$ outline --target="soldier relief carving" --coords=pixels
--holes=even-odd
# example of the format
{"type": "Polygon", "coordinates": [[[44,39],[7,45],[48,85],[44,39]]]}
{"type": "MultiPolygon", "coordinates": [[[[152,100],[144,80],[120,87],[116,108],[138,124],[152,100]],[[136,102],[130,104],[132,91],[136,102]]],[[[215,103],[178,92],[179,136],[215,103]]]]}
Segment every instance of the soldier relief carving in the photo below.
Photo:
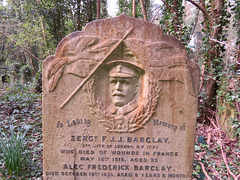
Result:
{"type": "Polygon", "coordinates": [[[87,91],[88,93],[86,97],[90,97],[88,101],[92,110],[99,116],[99,122],[107,127],[107,131],[112,132],[116,132],[120,133],[127,132],[133,132],[141,128],[144,128],[144,126],[148,121],[154,113],[156,108],[159,96],[160,90],[159,86],[153,80],[145,71],[143,67],[132,53],[130,49],[123,44],[120,48],[118,46],[117,55],[120,51],[122,56],[110,55],[117,58],[111,58],[103,65],[103,69],[107,72],[107,86],[105,86],[108,95],[107,99],[107,103],[94,93],[98,86],[93,81],[97,81],[96,77],[91,81],[89,81],[87,91]]]}

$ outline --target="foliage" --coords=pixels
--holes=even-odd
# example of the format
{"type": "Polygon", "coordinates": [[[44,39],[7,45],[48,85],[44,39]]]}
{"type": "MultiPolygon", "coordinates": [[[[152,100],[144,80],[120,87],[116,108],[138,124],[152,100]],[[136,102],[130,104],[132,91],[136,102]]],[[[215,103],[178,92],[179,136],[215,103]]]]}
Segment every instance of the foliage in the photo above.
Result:
{"type": "MultiPolygon", "coordinates": [[[[34,1],[30,3],[35,7],[35,12],[40,15],[43,19],[46,25],[46,29],[50,34],[52,36],[46,36],[47,43],[49,46],[52,42],[56,46],[61,40],[65,36],[73,31],[82,30],[85,25],[92,20],[96,20],[97,16],[97,9],[96,11],[97,0],[91,0],[93,1],[85,0],[72,0],[68,1],[64,0],[56,0],[52,1],[34,1]]],[[[101,3],[101,10],[102,12],[100,17],[105,18],[108,16],[106,6],[107,8],[107,1],[103,0],[101,3]]]]}
{"type": "MultiPolygon", "coordinates": [[[[39,63],[39,59],[45,59],[48,55],[53,54],[58,43],[68,34],[74,31],[82,30],[86,23],[96,19],[96,8],[97,0],[73,0],[69,1],[63,0],[56,0],[52,1],[48,0],[40,1],[16,0],[7,0],[7,4],[5,5],[0,4],[0,13],[1,17],[0,22],[0,41],[2,45],[0,45],[0,65],[2,62],[7,66],[11,66],[11,64],[17,62],[22,65],[28,64],[32,67],[34,75],[38,71],[39,63]]],[[[101,5],[101,17],[103,18],[107,17],[107,0],[102,0],[101,5]]]]}
{"type": "Polygon", "coordinates": [[[184,10],[183,1],[178,1],[166,0],[165,3],[165,5],[161,7],[161,10],[162,14],[160,20],[160,25],[164,32],[166,34],[174,36],[180,40],[185,45],[187,45],[189,43],[190,37],[190,32],[191,27],[186,25],[184,21],[183,22],[184,14],[184,10]]]}
{"type": "Polygon", "coordinates": [[[28,14],[28,9],[32,8],[28,2],[28,4],[23,1],[11,1],[9,0],[5,6],[1,6],[0,10],[1,16],[1,26],[0,24],[1,33],[4,33],[6,35],[1,34],[0,38],[2,43],[0,56],[7,66],[9,66],[13,63],[17,62],[21,64],[32,64],[33,68],[37,68],[39,62],[34,58],[33,58],[21,47],[23,46],[28,49],[36,56],[41,56],[45,50],[44,49],[44,44],[42,36],[42,30],[39,18],[33,14],[28,14]]]}
{"type": "Polygon", "coordinates": [[[28,65],[24,65],[21,69],[21,74],[23,83],[24,82],[30,82],[30,81],[32,77],[32,70],[30,66],[28,65]]]}
{"type": "MultiPolygon", "coordinates": [[[[14,146],[14,140],[16,142],[15,146],[22,145],[19,151],[21,150],[23,154],[28,155],[29,161],[27,162],[29,166],[25,166],[25,170],[18,175],[22,178],[33,179],[36,177],[40,177],[42,173],[42,132],[41,125],[42,127],[41,106],[40,101],[42,95],[37,94],[32,91],[34,84],[27,84],[13,83],[8,85],[8,84],[1,87],[0,102],[0,127],[1,133],[3,132],[7,135],[11,135],[9,139],[3,139],[8,145],[9,148],[12,142],[14,146]],[[28,131],[24,130],[27,126],[28,131]],[[15,130],[18,129],[18,131],[15,130]]],[[[11,175],[11,172],[9,172],[4,168],[2,171],[2,177],[8,177],[5,175],[11,175]]],[[[13,151],[15,147],[11,145],[13,151]]],[[[9,155],[10,152],[5,156],[9,155]]],[[[1,138],[2,138],[3,134],[2,133],[1,138]]]]}
{"type": "Polygon", "coordinates": [[[238,36],[237,44],[238,42],[239,44],[240,31],[238,27],[239,27],[240,23],[240,13],[239,15],[240,9],[240,0],[234,0],[233,3],[234,4],[230,4],[231,10],[233,13],[233,18],[234,16],[233,21],[233,27],[236,28],[238,36]]]}
{"type": "Polygon", "coordinates": [[[16,62],[12,64],[12,69],[14,72],[14,74],[20,74],[21,65],[17,62],[16,62]]]}
{"type": "Polygon", "coordinates": [[[0,143],[0,156],[2,157],[0,162],[1,164],[1,171],[2,175],[6,177],[8,174],[12,179],[17,178],[25,175],[27,168],[30,164],[30,155],[27,149],[28,144],[27,142],[26,135],[30,127],[26,126],[19,129],[21,130],[16,133],[14,130],[14,126],[10,125],[10,135],[9,133],[0,131],[1,132],[0,143]]]}
{"type": "MultiPolygon", "coordinates": [[[[239,29],[240,23],[240,13],[239,15],[240,7],[240,1],[238,0],[234,0],[233,3],[232,7],[231,5],[231,10],[233,13],[233,27],[236,31],[237,35],[236,45],[238,45],[238,50],[240,50],[240,27],[239,29]]],[[[235,63],[235,70],[240,70],[240,51],[236,52],[236,59],[237,63],[235,63]]]]}
{"type": "MultiPolygon", "coordinates": [[[[215,111],[216,109],[217,93],[220,88],[221,84],[220,78],[223,71],[225,71],[228,75],[230,71],[232,72],[230,68],[226,69],[225,60],[226,56],[225,52],[226,48],[225,44],[220,42],[226,42],[228,36],[229,19],[231,16],[228,10],[229,5],[225,0],[221,0],[217,2],[211,1],[201,1],[197,7],[198,11],[197,12],[201,11],[202,18],[201,27],[201,32],[202,42],[200,48],[201,49],[197,49],[198,53],[194,52],[192,57],[196,60],[202,69],[202,73],[200,91],[200,104],[199,108],[201,114],[199,118],[203,122],[209,122],[209,111],[215,111]]],[[[160,24],[165,33],[172,35],[178,38],[186,45],[189,43],[190,35],[195,32],[196,23],[187,23],[188,28],[183,20],[185,13],[183,5],[183,1],[176,1],[164,0],[164,6],[162,6],[162,16],[160,20],[160,24]]],[[[199,12],[195,15],[199,17],[199,12]]],[[[193,12],[194,10],[193,5],[192,10],[193,12]]],[[[234,71],[232,75],[234,76],[234,71]]],[[[187,1],[193,2],[189,0],[187,1]]]]}
{"type": "Polygon", "coordinates": [[[222,130],[225,130],[225,132],[233,137],[238,137],[236,136],[240,134],[240,123],[239,119],[240,113],[239,105],[240,101],[240,71],[236,71],[236,72],[232,70],[233,71],[223,71],[220,75],[219,82],[220,86],[218,90],[217,91],[217,119],[220,121],[222,130]]]}

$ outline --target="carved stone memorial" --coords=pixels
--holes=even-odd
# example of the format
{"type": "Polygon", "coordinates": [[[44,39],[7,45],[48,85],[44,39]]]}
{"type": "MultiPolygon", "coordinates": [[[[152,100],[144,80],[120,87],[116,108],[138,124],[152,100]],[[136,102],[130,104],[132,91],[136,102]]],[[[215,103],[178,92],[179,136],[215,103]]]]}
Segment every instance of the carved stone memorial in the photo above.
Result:
{"type": "Polygon", "coordinates": [[[197,109],[199,77],[199,68],[195,63],[189,60],[184,46],[173,37],[163,34],[159,26],[142,20],[135,19],[123,14],[118,17],[94,21],[88,24],[83,31],[73,33],[65,37],[59,44],[56,50],[56,54],[47,58],[43,64],[43,139],[44,144],[43,169],[43,175],[44,179],[127,179],[191,179],[194,153],[194,145],[197,109]]]}

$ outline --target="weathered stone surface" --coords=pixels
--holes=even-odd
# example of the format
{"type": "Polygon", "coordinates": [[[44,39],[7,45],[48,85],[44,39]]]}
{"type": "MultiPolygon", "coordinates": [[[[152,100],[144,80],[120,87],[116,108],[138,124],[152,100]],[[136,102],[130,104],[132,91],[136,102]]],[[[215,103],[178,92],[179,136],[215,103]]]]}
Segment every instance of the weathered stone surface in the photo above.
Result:
{"type": "Polygon", "coordinates": [[[44,179],[161,179],[190,179],[192,172],[198,93],[199,71],[197,65],[189,60],[183,45],[173,37],[164,35],[159,27],[149,22],[131,18],[125,15],[119,17],[95,21],[88,24],[82,32],[75,32],[67,36],[59,43],[55,55],[47,58],[43,64],[43,127],[44,149],[43,167],[44,179]]]}

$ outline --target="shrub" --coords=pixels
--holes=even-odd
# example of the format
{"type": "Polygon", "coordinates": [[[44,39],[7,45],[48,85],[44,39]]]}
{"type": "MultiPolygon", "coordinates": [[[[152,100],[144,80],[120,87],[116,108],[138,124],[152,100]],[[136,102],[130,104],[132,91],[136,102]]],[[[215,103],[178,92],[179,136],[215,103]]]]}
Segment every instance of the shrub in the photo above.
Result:
{"type": "Polygon", "coordinates": [[[23,83],[24,82],[30,82],[32,78],[33,74],[32,72],[32,68],[28,65],[24,65],[21,69],[21,74],[23,83]]]}

